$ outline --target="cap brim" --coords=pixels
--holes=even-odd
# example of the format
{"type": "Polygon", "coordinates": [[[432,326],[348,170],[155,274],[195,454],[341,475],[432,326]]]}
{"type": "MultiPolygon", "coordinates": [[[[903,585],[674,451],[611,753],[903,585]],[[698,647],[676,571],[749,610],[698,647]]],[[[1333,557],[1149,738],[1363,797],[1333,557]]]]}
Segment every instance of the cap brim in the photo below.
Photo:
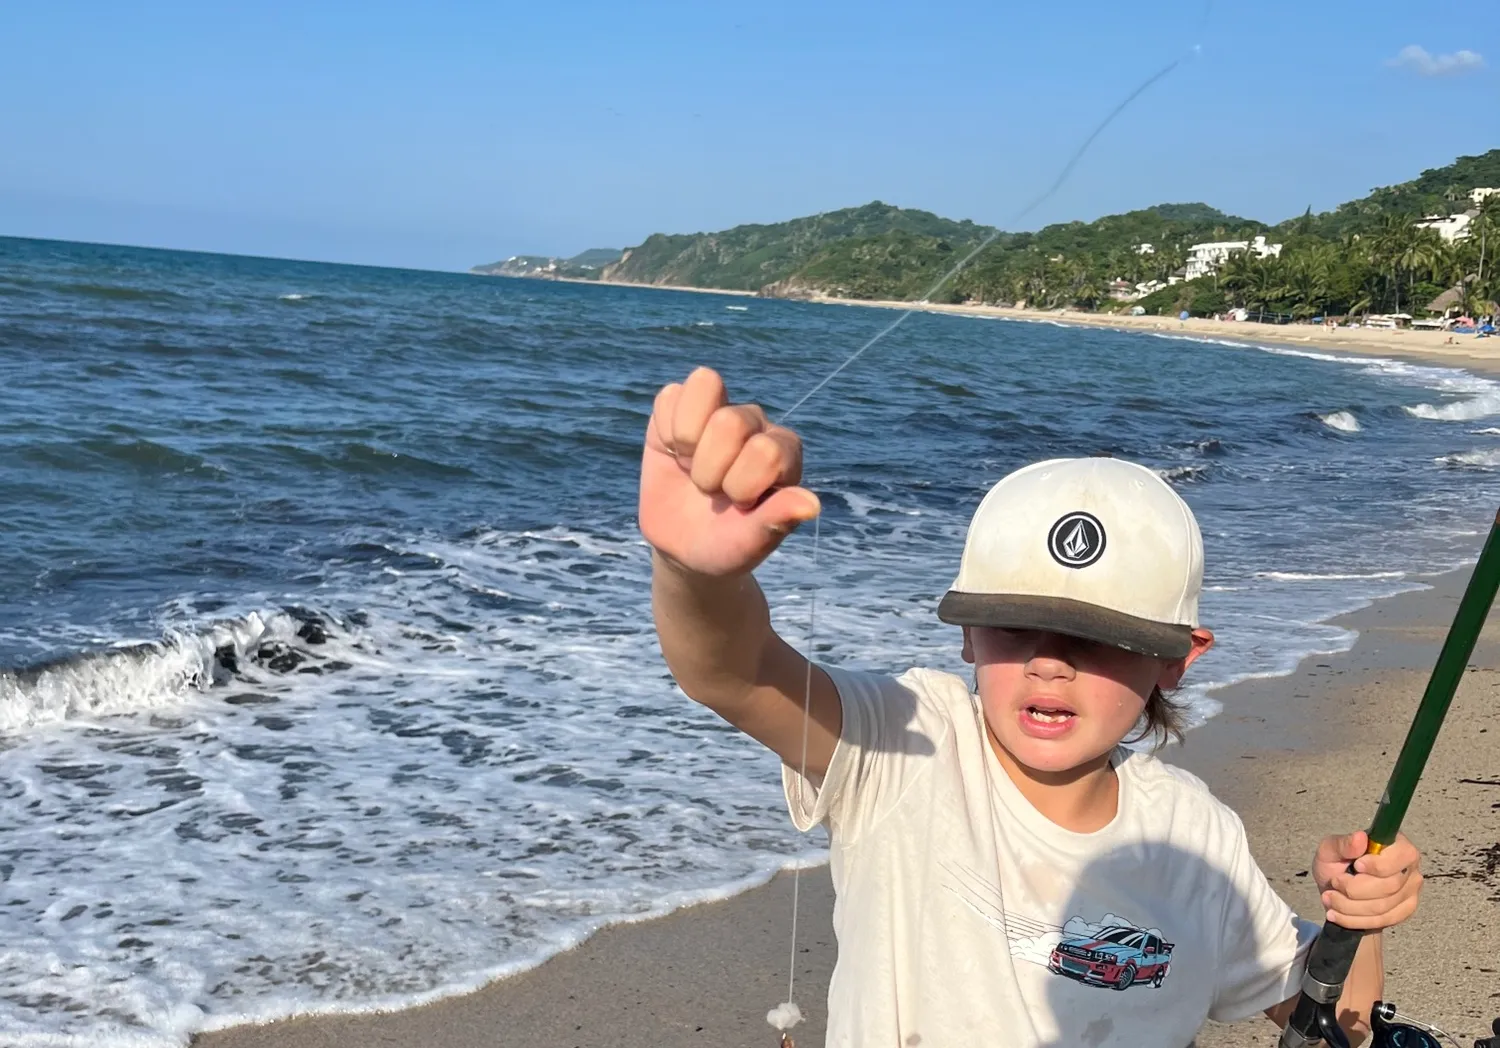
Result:
{"type": "Polygon", "coordinates": [[[1076,637],[1154,657],[1175,659],[1185,657],[1192,649],[1192,626],[1155,622],[1068,598],[1018,595],[981,594],[949,591],[940,602],[937,614],[941,620],[953,625],[1041,630],[1076,637]]]}

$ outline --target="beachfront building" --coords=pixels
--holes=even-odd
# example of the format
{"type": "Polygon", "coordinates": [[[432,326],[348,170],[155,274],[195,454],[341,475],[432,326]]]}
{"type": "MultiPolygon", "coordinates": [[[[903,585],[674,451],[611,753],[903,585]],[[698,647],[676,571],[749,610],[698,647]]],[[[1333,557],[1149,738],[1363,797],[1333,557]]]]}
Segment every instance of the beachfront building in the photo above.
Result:
{"type": "Polygon", "coordinates": [[[1440,216],[1427,216],[1413,225],[1417,228],[1435,229],[1444,241],[1452,242],[1464,239],[1469,235],[1468,228],[1478,211],[1471,210],[1459,214],[1440,216]]]}
{"type": "Polygon", "coordinates": [[[1283,244],[1267,244],[1264,235],[1258,235],[1251,241],[1229,241],[1195,244],[1190,247],[1184,275],[1188,281],[1214,273],[1234,254],[1246,251],[1254,252],[1257,258],[1279,257],[1283,244]]]}
{"type": "Polygon", "coordinates": [[[1126,280],[1118,278],[1109,283],[1108,288],[1109,297],[1113,300],[1120,301],[1132,301],[1139,296],[1134,285],[1126,280]]]}

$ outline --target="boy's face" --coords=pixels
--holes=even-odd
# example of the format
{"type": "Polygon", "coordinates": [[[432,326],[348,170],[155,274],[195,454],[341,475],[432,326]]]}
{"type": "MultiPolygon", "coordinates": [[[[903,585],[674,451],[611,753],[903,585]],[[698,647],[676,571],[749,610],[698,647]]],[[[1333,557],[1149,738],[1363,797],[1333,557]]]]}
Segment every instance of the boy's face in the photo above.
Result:
{"type": "Polygon", "coordinates": [[[975,664],[981,702],[989,729],[1001,747],[1016,761],[1037,774],[1063,774],[1095,765],[1134,730],[1154,687],[1175,688],[1187,666],[1213,643],[1208,630],[1194,630],[1192,651],[1182,660],[1163,660],[1088,641],[1040,631],[966,627],[964,657],[975,664]]]}

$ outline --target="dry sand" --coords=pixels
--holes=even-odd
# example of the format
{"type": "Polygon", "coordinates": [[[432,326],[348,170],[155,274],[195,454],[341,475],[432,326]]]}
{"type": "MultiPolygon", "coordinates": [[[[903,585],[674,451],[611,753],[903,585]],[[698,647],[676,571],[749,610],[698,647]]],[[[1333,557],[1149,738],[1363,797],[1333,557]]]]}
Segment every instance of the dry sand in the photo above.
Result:
{"type": "MultiPolygon", "coordinates": [[[[535,969],[463,997],[383,1016],[310,1018],[204,1035],[197,1048],[491,1048],[510,1045],[591,1048],[774,1048],[776,1037],[763,1016],[785,996],[791,905],[790,878],[786,877],[723,903],[695,907],[658,921],[610,929],[535,969]]],[[[1244,817],[1258,861],[1292,906],[1319,913],[1305,870],[1320,836],[1366,826],[1468,576],[1462,573],[1433,580],[1434,588],[1385,600],[1340,621],[1361,633],[1355,649],[1341,656],[1311,656],[1289,677],[1246,682],[1219,693],[1226,711],[1166,756],[1199,774],[1244,817]]],[[[1425,852],[1426,889],[1416,918],[1387,935],[1388,994],[1404,1011],[1433,1021],[1469,1044],[1500,1012],[1500,670],[1500,614],[1481,640],[1404,828],[1425,852]]],[[[823,1003],[835,954],[831,925],[832,893],[825,868],[804,874],[796,996],[811,1019],[796,1030],[799,1048],[823,1044],[823,1003]]],[[[1200,1048],[1275,1044],[1276,1028],[1262,1018],[1231,1026],[1208,1025],[1199,1039],[1200,1048]]]]}
{"type": "Polygon", "coordinates": [[[1091,313],[1069,310],[1048,311],[991,306],[920,304],[909,302],[821,298],[812,300],[832,304],[998,317],[1006,319],[1229,340],[1249,344],[1272,344],[1319,352],[1376,355],[1426,361],[1500,374],[1500,337],[1481,337],[1433,331],[1331,328],[1308,324],[1277,325],[1192,318],[1184,322],[1175,318],[1091,313]]]}

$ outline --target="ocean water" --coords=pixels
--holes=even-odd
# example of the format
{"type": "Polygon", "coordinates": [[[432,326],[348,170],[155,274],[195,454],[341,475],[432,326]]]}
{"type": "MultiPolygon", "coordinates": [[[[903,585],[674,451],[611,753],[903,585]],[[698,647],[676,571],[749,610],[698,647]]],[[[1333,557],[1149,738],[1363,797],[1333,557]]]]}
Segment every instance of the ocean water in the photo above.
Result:
{"type": "MultiPolygon", "coordinates": [[[[682,698],[666,674],[649,624],[648,557],[633,523],[640,440],[656,388],[702,362],[722,369],[735,395],[783,409],[891,318],[886,312],[798,303],[0,239],[0,764],[0,1042],[21,1045],[182,1045],[192,1031],[294,1012],[388,1007],[461,991],[565,949],[598,927],[740,890],[822,850],[786,824],[775,761],[682,698]]],[[[827,507],[815,572],[809,531],[793,537],[762,573],[780,625],[800,646],[816,590],[819,658],[868,668],[959,667],[957,632],[935,621],[934,604],[952,578],[968,516],[989,483],[1036,457],[1109,452],[1157,467],[1196,509],[1209,551],[1204,616],[1221,645],[1194,667],[1189,694],[1199,719],[1214,715],[1211,684],[1288,672],[1305,653],[1343,649],[1354,639],[1324,620],[1473,556],[1500,495],[1500,384],[1456,369],[1035,324],[919,314],[799,411],[811,484],[827,507]]]]}

